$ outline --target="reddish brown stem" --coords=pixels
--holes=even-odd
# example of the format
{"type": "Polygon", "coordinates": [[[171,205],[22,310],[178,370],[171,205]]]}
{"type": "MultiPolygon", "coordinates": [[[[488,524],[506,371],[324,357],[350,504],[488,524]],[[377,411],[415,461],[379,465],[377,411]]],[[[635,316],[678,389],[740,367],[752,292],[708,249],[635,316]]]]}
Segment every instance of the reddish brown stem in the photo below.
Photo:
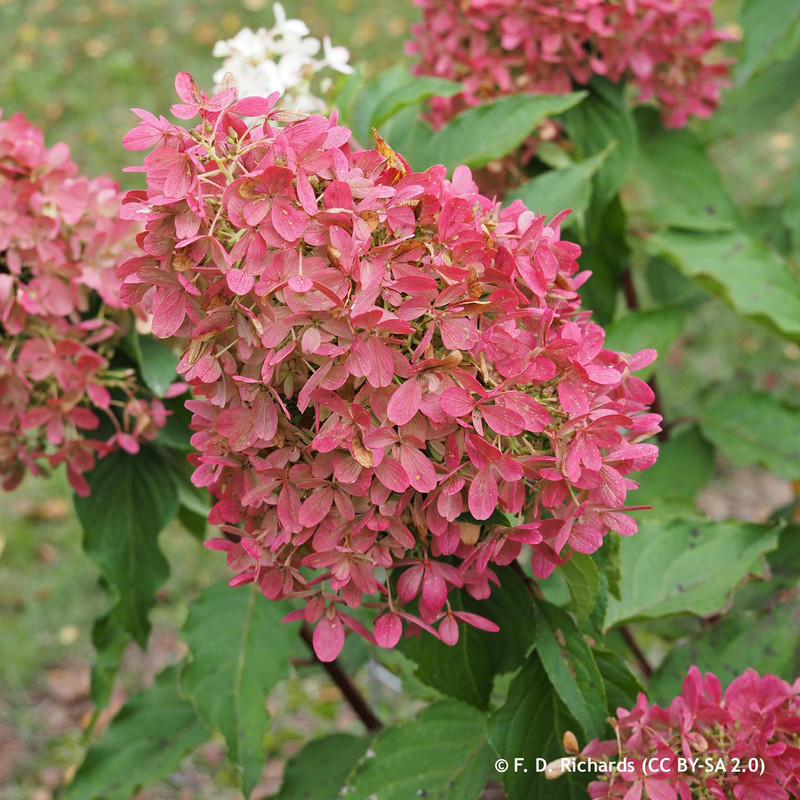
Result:
{"type": "Polygon", "coordinates": [[[645,678],[649,680],[653,673],[653,668],[650,664],[646,656],[636,640],[632,632],[628,627],[623,625],[619,629],[624,640],[632,652],[645,678]]]}
{"type": "Polygon", "coordinates": [[[314,661],[320,664],[328,674],[331,679],[340,690],[345,699],[368,730],[373,732],[380,730],[383,726],[359,690],[337,662],[323,662],[318,659],[313,649],[312,630],[305,622],[301,629],[301,637],[314,655],[314,661]]]}

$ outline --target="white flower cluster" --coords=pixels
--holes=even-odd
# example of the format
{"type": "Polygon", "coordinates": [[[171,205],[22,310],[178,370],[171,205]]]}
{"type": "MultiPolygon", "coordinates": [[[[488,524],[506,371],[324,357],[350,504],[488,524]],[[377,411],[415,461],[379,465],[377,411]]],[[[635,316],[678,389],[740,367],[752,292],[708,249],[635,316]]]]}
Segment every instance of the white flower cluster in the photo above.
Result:
{"type": "MultiPolygon", "coordinates": [[[[296,19],[288,19],[281,3],[275,3],[273,7],[276,22],[272,29],[259,28],[255,33],[249,28],[244,28],[231,39],[217,42],[212,53],[216,57],[226,58],[223,65],[213,76],[218,91],[227,72],[235,77],[240,98],[251,96],[266,96],[278,90],[282,95],[280,106],[306,112],[323,113],[328,111],[327,103],[312,90],[312,80],[316,74],[327,68],[343,73],[354,71],[348,63],[349,53],[345,47],[333,47],[327,35],[322,41],[309,35],[310,31],[303,21],[296,19]],[[322,58],[314,58],[322,49],[322,58]]],[[[331,78],[323,78],[319,85],[319,90],[322,94],[330,88],[331,78]]]]}

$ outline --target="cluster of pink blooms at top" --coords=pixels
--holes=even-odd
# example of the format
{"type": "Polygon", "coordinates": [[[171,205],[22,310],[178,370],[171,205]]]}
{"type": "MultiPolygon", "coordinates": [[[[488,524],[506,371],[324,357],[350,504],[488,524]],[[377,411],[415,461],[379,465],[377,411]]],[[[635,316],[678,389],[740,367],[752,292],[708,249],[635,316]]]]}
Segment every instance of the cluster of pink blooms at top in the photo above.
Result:
{"type": "Polygon", "coordinates": [[[800,797],[800,678],[791,685],[773,675],[760,676],[752,668],[733,681],[723,693],[719,679],[710,672],[704,676],[693,666],[684,681],[682,692],[666,709],[650,705],[641,693],[635,707],[629,711],[618,708],[615,724],[618,740],[591,743],[581,752],[584,757],[618,762],[624,759],[633,769],[610,772],[606,779],[589,784],[589,795],[594,800],[689,800],[696,798],[715,800],[787,800],[800,797]],[[653,765],[645,770],[645,762],[653,765]]]}
{"type": "Polygon", "coordinates": [[[466,90],[452,98],[435,98],[432,102],[433,122],[438,126],[459,111],[497,96],[520,93],[567,93],[577,84],[584,85],[596,74],[615,82],[629,79],[638,90],[640,102],[654,98],[660,104],[665,125],[682,128],[691,116],[708,117],[719,104],[721,88],[727,85],[729,61],[708,61],[709,50],[732,36],[714,28],[710,0],[414,0],[423,10],[423,22],[412,26],[413,39],[407,43],[407,51],[420,57],[417,74],[430,74],[463,82],[466,90]]]}
{"type": "Polygon", "coordinates": [[[467,168],[457,168],[451,182],[441,165],[417,174],[379,139],[378,150],[350,151],[350,131],[331,119],[273,109],[278,95],[237,101],[234,88],[209,99],[184,72],[175,81],[183,103],[172,107],[177,117],[202,117],[192,131],[137,109],[142,122],[125,137],[128,149],[156,148],[143,159],[149,189],[128,194],[122,214],[147,222],[138,240],[144,254],[121,265],[122,298],[152,310],[155,335],[190,339],[177,370],[193,388],[194,482],[218,498],[209,518],[230,536],[213,542],[238,573],[232,584],[258,581],[267,598],[304,597],[317,655],[330,661],[343,646],[344,625],[385,647],[395,646],[405,623],[454,644],[460,621],[496,629],[488,619],[451,609],[447,593],[455,586],[485,598],[496,576],[488,564],[508,564],[529,544],[536,575],[546,576],[574,552],[593,553],[610,529],[631,535],[637,526],[623,511],[626,491],[637,484],[624,476],[653,464],[657,448],[641,441],[659,428],[660,416],[646,412],[652,390],[629,372],[653,360],[653,350],[630,357],[603,349],[604,333],[580,308],[577,245],[559,240],[559,217],[549,223],[517,202],[505,210],[478,193],[467,168]],[[379,611],[373,633],[346,612],[366,600],[379,611]]]}
{"type": "Polygon", "coordinates": [[[137,397],[138,387],[132,371],[111,369],[109,359],[130,322],[130,314],[119,301],[116,269],[126,249],[134,247],[135,225],[117,218],[122,200],[118,185],[105,176],[90,180],[79,175],[66,144],[46,148],[42,132],[19,114],[0,122],[0,475],[4,489],[13,489],[28,471],[38,475],[44,467],[66,463],[70,484],[82,496],[89,492],[83,473],[92,468],[96,459],[119,447],[135,453],[140,439],[154,437],[166,418],[163,403],[137,397]],[[103,440],[90,438],[100,424],[99,413],[110,421],[109,433],[103,440]]]}

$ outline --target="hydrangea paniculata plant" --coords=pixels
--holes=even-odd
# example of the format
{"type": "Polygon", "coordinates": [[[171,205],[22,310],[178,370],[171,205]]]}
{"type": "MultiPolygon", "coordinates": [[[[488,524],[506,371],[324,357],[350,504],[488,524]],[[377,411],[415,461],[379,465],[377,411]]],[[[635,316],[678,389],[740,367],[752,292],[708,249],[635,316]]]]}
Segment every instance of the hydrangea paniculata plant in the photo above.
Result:
{"type": "Polygon", "coordinates": [[[42,132],[18,113],[0,123],[0,477],[6,490],[14,489],[28,471],[38,475],[44,467],[65,463],[71,486],[82,496],[89,492],[83,473],[93,467],[95,459],[119,447],[134,453],[141,439],[153,438],[166,419],[162,402],[141,397],[133,370],[111,368],[111,357],[132,316],[119,300],[118,264],[135,245],[135,224],[118,219],[121,197],[118,185],[106,176],[92,179],[80,176],[65,143],[46,148],[42,132]],[[107,433],[96,439],[102,418],[107,420],[107,433]]]}
{"type": "Polygon", "coordinates": [[[624,512],[630,472],[651,466],[656,447],[641,441],[657,431],[660,417],[647,411],[653,392],[631,373],[654,359],[654,350],[630,356],[603,349],[604,332],[580,306],[579,246],[559,239],[560,215],[549,222],[516,202],[505,209],[478,193],[467,168],[458,168],[450,181],[441,165],[417,174],[377,136],[378,149],[351,151],[349,131],[332,118],[275,110],[277,95],[236,101],[235,88],[208,98],[184,72],[175,81],[183,103],[172,108],[180,118],[199,112],[201,123],[190,130],[137,110],[142,122],[125,137],[129,149],[156,148],[143,159],[148,189],[129,193],[123,212],[147,222],[138,241],[144,253],[121,266],[122,298],[152,311],[155,335],[189,339],[178,370],[193,388],[194,481],[217,497],[209,518],[229,535],[210,544],[227,552],[236,585],[256,581],[268,598],[302,597],[319,657],[331,661],[342,647],[345,625],[382,646],[394,647],[404,628],[425,629],[449,644],[458,640],[458,620],[494,630],[493,622],[450,608],[447,592],[458,586],[483,599],[497,579],[490,564],[508,565],[529,545],[535,574],[544,578],[574,552],[595,552],[610,529],[632,535],[637,525],[624,512]],[[373,634],[346,611],[364,603],[378,610],[373,634]]]}
{"type": "Polygon", "coordinates": [[[271,29],[260,28],[254,32],[249,28],[244,28],[231,39],[217,42],[212,55],[225,59],[222,66],[213,76],[218,92],[223,88],[226,75],[230,73],[236,81],[240,96],[265,96],[277,91],[281,96],[279,106],[308,112],[327,113],[328,103],[321,97],[331,86],[330,78],[324,77],[316,84],[318,74],[328,69],[347,74],[352,72],[347,49],[341,46],[333,47],[328,36],[321,41],[311,36],[308,27],[300,19],[288,19],[282,5],[276,2],[273,7],[276,23],[271,29]],[[321,49],[323,58],[315,58],[321,49]]]}
{"type": "Polygon", "coordinates": [[[451,98],[435,98],[432,102],[433,121],[438,126],[459,111],[497,96],[519,93],[565,93],[599,75],[615,82],[628,80],[637,88],[639,102],[655,99],[661,107],[664,123],[669,127],[683,127],[691,116],[708,117],[719,104],[721,88],[727,85],[729,61],[711,59],[710,53],[719,42],[731,39],[730,35],[715,28],[709,0],[464,0],[414,0],[423,10],[423,21],[413,26],[407,52],[419,56],[417,74],[429,74],[463,82],[465,91],[451,98]]]}
{"type": "Polygon", "coordinates": [[[644,797],[660,800],[690,800],[695,797],[715,800],[787,800],[800,797],[800,678],[791,685],[773,675],[760,676],[751,668],[733,681],[723,693],[719,679],[710,672],[704,676],[693,666],[683,683],[682,693],[665,709],[649,704],[644,694],[640,694],[636,705],[632,710],[618,709],[613,725],[617,734],[617,740],[590,743],[579,757],[618,762],[624,760],[629,771],[614,771],[588,786],[592,800],[639,800],[644,797]],[[645,769],[645,763],[654,758],[654,768],[645,769]]]}

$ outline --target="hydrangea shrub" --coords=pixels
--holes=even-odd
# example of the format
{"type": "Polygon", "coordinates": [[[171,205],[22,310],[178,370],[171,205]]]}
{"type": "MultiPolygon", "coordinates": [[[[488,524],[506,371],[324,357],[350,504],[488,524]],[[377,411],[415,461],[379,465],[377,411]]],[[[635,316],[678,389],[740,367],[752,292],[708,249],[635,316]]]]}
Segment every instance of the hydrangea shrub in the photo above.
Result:
{"type": "Polygon", "coordinates": [[[616,82],[627,80],[635,86],[640,103],[653,98],[660,106],[667,127],[683,127],[691,116],[707,118],[719,104],[721,88],[728,84],[729,61],[714,57],[715,46],[731,38],[727,32],[715,29],[710,0],[535,0],[414,0],[423,12],[423,21],[413,26],[407,52],[418,57],[417,73],[434,75],[463,82],[466,90],[453,98],[436,98],[430,103],[434,122],[438,126],[462,109],[498,96],[519,93],[567,93],[577,84],[586,85],[595,74],[616,82]]]}
{"type": "Polygon", "coordinates": [[[543,578],[575,552],[595,552],[610,529],[632,535],[637,525],[624,512],[630,472],[652,465],[657,448],[641,441],[658,429],[659,416],[647,412],[652,390],[630,373],[653,360],[653,350],[627,356],[603,348],[603,331],[580,306],[579,246],[559,239],[560,216],[549,222],[517,203],[505,209],[479,194],[465,167],[448,180],[442,166],[416,173],[378,137],[378,150],[351,151],[349,131],[332,118],[275,111],[276,96],[235,101],[235,89],[208,98],[185,72],[175,80],[182,103],[172,108],[179,118],[201,115],[201,124],[190,130],[138,110],[142,121],[125,139],[129,149],[156,148],[143,160],[148,189],[128,194],[123,215],[147,223],[138,241],[143,253],[120,267],[121,299],[151,311],[155,335],[189,339],[178,370],[192,388],[194,483],[216,496],[210,519],[230,535],[210,545],[226,551],[238,584],[257,581],[268,598],[303,597],[319,657],[330,661],[341,650],[345,625],[384,646],[394,646],[404,627],[428,630],[450,644],[458,639],[457,621],[493,627],[476,615],[450,610],[448,590],[464,586],[476,597],[489,596],[493,564],[509,564],[529,545],[534,573],[543,578]],[[374,635],[346,611],[366,601],[379,610],[374,635]]]}
{"type": "Polygon", "coordinates": [[[120,298],[116,267],[135,244],[136,223],[118,219],[121,196],[118,185],[106,176],[90,179],[80,175],[65,143],[46,148],[42,132],[18,113],[0,123],[0,420],[0,475],[4,489],[14,489],[28,471],[38,475],[43,469],[65,463],[69,480],[76,493],[86,495],[89,487],[83,475],[99,458],[120,447],[134,454],[141,440],[153,439],[167,416],[162,402],[142,394],[133,370],[113,368],[110,360],[132,321],[120,298]],[[105,421],[106,433],[98,433],[101,420],[105,421]]]}

